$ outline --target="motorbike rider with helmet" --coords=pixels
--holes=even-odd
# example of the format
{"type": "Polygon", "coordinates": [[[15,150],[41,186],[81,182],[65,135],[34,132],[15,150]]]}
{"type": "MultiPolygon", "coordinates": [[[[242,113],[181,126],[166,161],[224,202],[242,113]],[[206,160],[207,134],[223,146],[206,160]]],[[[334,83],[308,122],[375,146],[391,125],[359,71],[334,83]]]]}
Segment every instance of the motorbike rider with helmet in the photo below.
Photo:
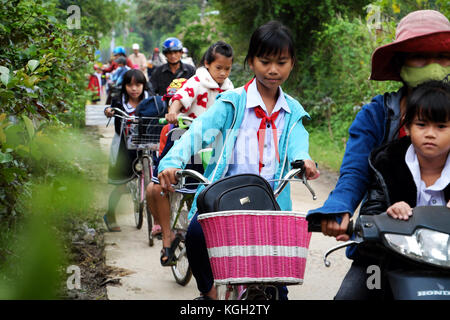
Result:
{"type": "Polygon", "coordinates": [[[167,88],[174,79],[179,78],[185,78],[187,79],[191,77],[195,74],[195,67],[184,63],[181,61],[183,45],[179,39],[172,37],[165,39],[162,45],[162,50],[165,57],[166,57],[167,63],[155,68],[152,73],[149,84],[150,95],[164,95],[167,88]]]}
{"type": "Polygon", "coordinates": [[[126,58],[126,65],[131,68],[133,68],[133,65],[130,59],[126,57],[126,52],[124,48],[120,46],[116,47],[115,47],[112,53],[113,57],[109,67],[102,68],[104,74],[105,73],[110,73],[117,69],[118,65],[115,60],[122,56],[126,58]]]}

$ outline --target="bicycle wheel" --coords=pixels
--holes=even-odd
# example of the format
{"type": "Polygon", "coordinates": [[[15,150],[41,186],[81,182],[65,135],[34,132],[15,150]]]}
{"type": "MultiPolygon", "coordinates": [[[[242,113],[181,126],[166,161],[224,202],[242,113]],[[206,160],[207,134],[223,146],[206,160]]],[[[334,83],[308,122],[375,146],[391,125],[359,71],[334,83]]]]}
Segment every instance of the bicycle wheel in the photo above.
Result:
{"type": "MultiPolygon", "coordinates": [[[[184,239],[181,239],[177,248],[175,251],[175,265],[171,267],[174,277],[177,283],[183,286],[187,285],[192,277],[192,273],[187,257],[186,253],[186,249],[184,239]]],[[[177,237],[181,237],[178,234],[177,237]]]]}
{"type": "Polygon", "coordinates": [[[141,196],[140,197],[141,191],[141,176],[140,176],[135,179],[132,180],[129,184],[130,191],[133,202],[134,212],[135,222],[137,229],[141,229],[143,222],[143,214],[141,202],[140,200],[141,196]]]}
{"type": "Polygon", "coordinates": [[[154,241],[152,233],[153,223],[153,218],[151,212],[148,208],[147,206],[145,197],[146,193],[146,188],[150,182],[150,172],[151,174],[150,162],[149,158],[145,157],[142,159],[143,163],[143,169],[142,173],[143,177],[143,185],[142,202],[143,210],[145,210],[146,214],[147,222],[148,236],[149,246],[153,246],[154,245],[154,241]]]}

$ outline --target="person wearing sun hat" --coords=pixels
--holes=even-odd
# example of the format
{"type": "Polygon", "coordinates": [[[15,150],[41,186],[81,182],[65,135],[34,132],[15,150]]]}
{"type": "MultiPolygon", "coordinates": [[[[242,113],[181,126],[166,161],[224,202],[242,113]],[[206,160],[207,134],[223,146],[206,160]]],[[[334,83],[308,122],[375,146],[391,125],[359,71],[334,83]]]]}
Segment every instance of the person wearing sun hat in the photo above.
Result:
{"type": "Polygon", "coordinates": [[[147,81],[148,81],[147,68],[147,60],[144,54],[140,52],[139,51],[140,47],[139,44],[135,43],[132,46],[133,54],[130,55],[129,58],[134,66],[137,66],[136,69],[140,69],[146,76],[147,81]]]}
{"type": "MultiPolygon", "coordinates": [[[[369,167],[368,158],[373,149],[383,144],[403,136],[405,132],[399,125],[406,106],[406,101],[412,89],[418,85],[430,80],[443,80],[450,72],[450,22],[442,13],[432,10],[420,10],[409,13],[398,24],[394,41],[375,50],[372,55],[371,80],[380,81],[392,80],[402,82],[403,86],[399,91],[377,95],[372,101],[362,107],[349,129],[349,137],[340,170],[340,174],[337,184],[321,208],[309,210],[307,217],[309,222],[320,226],[324,235],[336,237],[337,240],[344,241],[350,238],[345,234],[350,218],[366,194],[369,180],[369,167]]],[[[344,279],[335,299],[367,299],[379,294],[383,290],[368,290],[366,285],[367,277],[367,266],[374,263],[358,255],[353,247],[348,247],[347,256],[354,260],[352,266],[344,279]]]]}

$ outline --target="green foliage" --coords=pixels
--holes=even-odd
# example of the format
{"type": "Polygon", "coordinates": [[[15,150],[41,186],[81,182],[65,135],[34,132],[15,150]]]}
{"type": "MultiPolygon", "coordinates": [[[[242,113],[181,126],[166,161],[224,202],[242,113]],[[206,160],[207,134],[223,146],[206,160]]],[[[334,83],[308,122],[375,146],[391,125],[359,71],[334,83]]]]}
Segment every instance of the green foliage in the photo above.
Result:
{"type": "Polygon", "coordinates": [[[10,115],[17,115],[26,114],[32,117],[44,118],[59,117],[65,121],[72,121],[76,125],[80,125],[84,115],[84,107],[88,94],[85,89],[86,85],[86,79],[85,74],[90,67],[89,63],[93,60],[94,47],[96,43],[93,38],[87,35],[74,36],[70,30],[64,25],[65,21],[57,18],[60,13],[52,2],[22,0],[6,2],[0,14],[0,20],[2,24],[0,28],[0,60],[1,72],[0,95],[0,112],[10,115]]]}
{"type": "Polygon", "coordinates": [[[362,7],[370,2],[366,0],[358,0],[346,1],[342,5],[342,1],[334,0],[309,1],[305,0],[251,1],[229,0],[214,0],[213,2],[220,11],[220,16],[226,24],[227,28],[224,31],[233,38],[233,46],[237,50],[246,52],[249,40],[252,33],[257,27],[271,20],[278,20],[282,22],[291,29],[298,52],[301,53],[307,52],[314,42],[313,33],[322,29],[323,24],[328,22],[339,12],[357,15],[364,13],[362,7]]]}
{"type": "Polygon", "coordinates": [[[196,5],[192,5],[187,8],[181,18],[179,24],[171,35],[175,36],[181,39],[185,47],[189,48],[190,56],[199,63],[204,53],[212,43],[222,39],[221,35],[217,27],[218,20],[215,15],[204,15],[202,18],[201,8],[196,5]]]}
{"type": "Polygon", "coordinates": [[[79,34],[83,34],[87,33],[96,38],[100,37],[104,34],[109,33],[117,24],[121,23],[128,18],[126,14],[128,8],[128,4],[119,0],[53,0],[57,2],[57,7],[62,10],[60,18],[64,20],[67,18],[67,10],[70,6],[75,5],[79,7],[81,12],[81,18],[80,29],[79,31],[75,30],[74,33],[79,34]]]}
{"type": "Polygon", "coordinates": [[[91,209],[96,189],[96,181],[90,178],[85,163],[103,163],[103,157],[84,137],[69,127],[53,122],[32,120],[25,115],[11,123],[3,113],[0,117],[0,154],[2,159],[0,166],[0,299],[56,299],[56,289],[60,282],[61,270],[64,261],[63,246],[66,235],[63,231],[69,222],[81,218],[87,218],[91,209]]]}
{"type": "Polygon", "coordinates": [[[386,20],[395,20],[399,21],[403,17],[412,11],[430,9],[439,11],[447,17],[450,17],[450,2],[446,0],[385,0],[376,0],[372,4],[379,7],[383,17],[386,20]]]}
{"type": "Polygon", "coordinates": [[[160,47],[161,42],[166,35],[173,33],[183,17],[186,15],[186,9],[193,6],[200,7],[202,0],[187,1],[167,0],[136,0],[136,13],[138,22],[142,29],[145,30],[152,41],[151,47],[160,47]]]}
{"type": "Polygon", "coordinates": [[[375,96],[384,92],[398,89],[399,84],[392,82],[377,82],[368,80],[371,68],[371,55],[375,48],[387,42],[392,41],[393,30],[389,24],[384,25],[386,31],[381,33],[374,30],[370,32],[365,22],[358,18],[336,17],[324,26],[324,30],[315,34],[316,44],[310,53],[304,56],[299,65],[300,72],[291,82],[297,85],[300,100],[307,108],[312,117],[316,127],[324,126],[328,131],[331,139],[341,141],[347,137],[347,130],[357,112],[365,104],[369,102],[375,96]]]}
{"type": "MultiPolygon", "coordinates": [[[[115,0],[73,1],[41,0],[4,0],[0,13],[0,299],[10,298],[17,299],[54,298],[59,271],[63,259],[60,242],[62,233],[58,234],[67,224],[67,220],[85,215],[93,193],[92,183],[87,180],[83,162],[98,155],[72,128],[84,126],[84,107],[91,93],[87,91],[87,74],[91,72],[95,48],[98,44],[95,39],[103,32],[109,32],[123,6],[115,4],[115,0]],[[75,4],[81,7],[81,28],[69,30],[67,6],[75,4]]],[[[98,156],[96,161],[101,162],[98,156]]]]}

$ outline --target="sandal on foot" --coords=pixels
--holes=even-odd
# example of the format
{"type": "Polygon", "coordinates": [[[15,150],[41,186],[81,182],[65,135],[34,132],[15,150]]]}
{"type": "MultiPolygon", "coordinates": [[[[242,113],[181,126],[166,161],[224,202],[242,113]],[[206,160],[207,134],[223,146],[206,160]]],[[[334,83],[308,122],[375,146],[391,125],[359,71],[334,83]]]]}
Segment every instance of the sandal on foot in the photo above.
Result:
{"type": "Polygon", "coordinates": [[[172,242],[170,247],[163,247],[161,251],[160,262],[162,266],[172,266],[176,264],[175,253],[175,251],[181,239],[177,236],[172,242]],[[166,257],[168,258],[166,259],[162,259],[166,257]]]}
{"type": "Polygon", "coordinates": [[[168,266],[173,266],[175,263],[174,259],[173,261],[174,256],[174,252],[168,247],[163,247],[161,251],[160,261],[161,265],[165,267],[168,266]],[[164,259],[162,258],[168,258],[166,259],[162,260],[164,259]]]}
{"type": "Polygon", "coordinates": [[[103,217],[103,219],[107,228],[108,231],[111,232],[121,232],[121,228],[114,222],[115,223],[110,223],[106,214],[103,217]]]}

